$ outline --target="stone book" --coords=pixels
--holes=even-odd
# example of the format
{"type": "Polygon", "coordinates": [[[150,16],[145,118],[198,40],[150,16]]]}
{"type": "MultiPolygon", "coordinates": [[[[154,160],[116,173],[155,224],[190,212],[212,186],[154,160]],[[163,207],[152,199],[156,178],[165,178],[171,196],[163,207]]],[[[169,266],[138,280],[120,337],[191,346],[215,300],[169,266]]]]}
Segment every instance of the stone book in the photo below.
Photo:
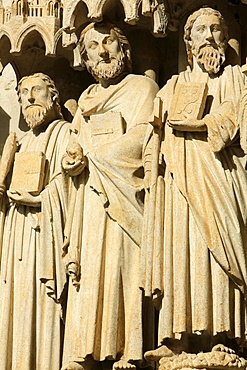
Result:
{"type": "Polygon", "coordinates": [[[101,146],[109,143],[115,140],[123,135],[125,131],[123,118],[120,112],[115,112],[111,111],[100,115],[96,114],[90,116],[90,120],[91,136],[95,147],[101,146]]]}
{"type": "Polygon", "coordinates": [[[172,99],[171,107],[168,116],[168,121],[181,121],[187,118],[191,118],[200,119],[202,118],[205,107],[207,96],[208,88],[206,83],[193,83],[178,83],[176,87],[174,95],[172,99]]]}
{"type": "Polygon", "coordinates": [[[16,153],[15,156],[12,179],[10,186],[10,191],[18,190],[22,190],[30,193],[33,195],[38,195],[42,191],[43,187],[45,166],[46,158],[44,153],[40,151],[38,152],[24,152],[16,153]]]}

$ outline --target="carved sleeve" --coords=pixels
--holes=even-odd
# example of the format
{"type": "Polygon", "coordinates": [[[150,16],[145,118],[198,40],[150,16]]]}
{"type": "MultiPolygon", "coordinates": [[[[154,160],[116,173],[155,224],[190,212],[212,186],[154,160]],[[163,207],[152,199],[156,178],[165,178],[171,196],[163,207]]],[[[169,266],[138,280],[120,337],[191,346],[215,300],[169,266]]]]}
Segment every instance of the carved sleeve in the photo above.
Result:
{"type": "Polygon", "coordinates": [[[232,141],[236,136],[238,129],[236,115],[235,110],[236,110],[234,102],[230,100],[226,100],[218,109],[211,114],[206,115],[203,119],[204,122],[207,127],[208,133],[208,142],[212,151],[217,152],[221,150],[226,146],[230,145],[232,141]]]}

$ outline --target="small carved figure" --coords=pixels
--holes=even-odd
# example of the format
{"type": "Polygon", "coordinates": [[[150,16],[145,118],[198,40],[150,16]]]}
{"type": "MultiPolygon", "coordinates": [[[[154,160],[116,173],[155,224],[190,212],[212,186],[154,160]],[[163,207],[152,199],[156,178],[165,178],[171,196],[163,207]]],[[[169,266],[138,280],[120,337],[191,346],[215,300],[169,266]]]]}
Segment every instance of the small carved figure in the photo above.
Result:
{"type": "Polygon", "coordinates": [[[71,193],[71,210],[65,232],[68,239],[65,248],[65,258],[68,272],[71,277],[69,289],[66,321],[63,369],[96,369],[100,368],[135,369],[137,361],[143,361],[143,341],[142,292],[139,288],[139,265],[143,211],[143,172],[142,155],[144,139],[148,129],[147,123],[153,107],[153,101],[158,89],[156,83],[147,77],[130,74],[131,67],[130,46],[122,31],[110,24],[92,24],[82,32],[80,41],[82,58],[88,70],[98,82],[87,89],[81,96],[78,103],[79,107],[71,126],[72,157],[77,156],[75,142],[82,147],[85,158],[73,164],[71,160],[71,150],[67,151],[68,155],[63,158],[63,166],[66,172],[74,175],[79,167],[82,175],[72,178],[76,186],[76,194],[71,193]]]}
{"type": "Polygon", "coordinates": [[[7,193],[2,193],[2,202],[6,208],[0,230],[2,251],[1,256],[0,289],[0,347],[1,369],[8,370],[26,370],[43,369],[56,370],[60,369],[62,343],[61,298],[66,280],[66,276],[62,259],[63,227],[65,221],[66,199],[66,193],[64,189],[67,179],[61,172],[61,160],[64,149],[68,143],[69,123],[63,121],[60,109],[58,92],[52,80],[47,76],[41,73],[37,73],[31,76],[23,77],[18,85],[18,95],[24,117],[30,129],[18,142],[18,146],[13,144],[15,137],[12,133],[8,145],[11,156],[2,155],[1,170],[5,165],[6,175],[10,168],[10,180],[1,178],[7,189],[7,193]],[[9,159],[13,158],[16,151],[14,163],[7,163],[9,159]]]}
{"type": "Polygon", "coordinates": [[[217,350],[222,351],[225,345],[235,349],[246,342],[247,248],[246,224],[247,220],[246,196],[247,192],[247,174],[245,168],[246,158],[239,142],[238,107],[240,95],[244,85],[244,77],[239,66],[225,66],[225,53],[228,41],[227,27],[221,13],[210,8],[201,8],[189,17],[186,24],[184,37],[188,55],[189,66],[187,70],[171,78],[157,96],[156,107],[160,99],[162,113],[156,112],[156,125],[163,121],[161,149],[163,174],[158,177],[156,193],[155,231],[151,230],[153,243],[153,271],[151,276],[149,267],[143,274],[143,285],[147,295],[153,295],[159,308],[159,344],[164,346],[146,353],[145,358],[152,360],[157,360],[183,351],[196,353],[200,351],[210,351],[216,344],[221,343],[217,350]]]}

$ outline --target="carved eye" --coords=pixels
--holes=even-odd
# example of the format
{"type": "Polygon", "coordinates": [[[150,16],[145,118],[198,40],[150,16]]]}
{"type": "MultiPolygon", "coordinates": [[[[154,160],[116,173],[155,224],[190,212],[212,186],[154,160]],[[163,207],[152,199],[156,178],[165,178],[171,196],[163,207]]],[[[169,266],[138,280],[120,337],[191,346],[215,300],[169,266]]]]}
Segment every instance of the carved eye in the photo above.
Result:
{"type": "Polygon", "coordinates": [[[42,89],[42,87],[40,86],[34,86],[33,89],[34,92],[40,92],[42,89]]]}
{"type": "Polygon", "coordinates": [[[201,25],[196,28],[198,32],[202,32],[201,33],[205,31],[205,26],[203,25],[201,25]]]}
{"type": "Polygon", "coordinates": [[[220,25],[214,24],[216,25],[212,25],[212,31],[216,32],[221,30],[220,25]]]}
{"type": "Polygon", "coordinates": [[[22,89],[21,92],[22,95],[27,95],[28,91],[27,89],[22,89]]]}
{"type": "Polygon", "coordinates": [[[94,50],[95,49],[96,49],[98,44],[94,42],[92,42],[89,44],[89,48],[94,50]]]}
{"type": "Polygon", "coordinates": [[[111,38],[107,38],[106,43],[107,45],[111,45],[113,41],[113,39],[111,38]]]}

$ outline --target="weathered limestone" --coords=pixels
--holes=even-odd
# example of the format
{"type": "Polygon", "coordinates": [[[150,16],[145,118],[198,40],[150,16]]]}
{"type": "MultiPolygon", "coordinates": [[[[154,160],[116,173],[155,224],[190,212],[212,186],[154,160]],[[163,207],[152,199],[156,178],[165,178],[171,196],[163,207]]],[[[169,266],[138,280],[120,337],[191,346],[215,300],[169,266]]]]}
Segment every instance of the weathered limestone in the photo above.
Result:
{"type": "MultiPolygon", "coordinates": [[[[146,214],[150,217],[155,202],[154,219],[152,229],[148,229],[143,248],[146,268],[143,272],[143,287],[148,295],[153,295],[159,308],[159,323],[158,344],[163,346],[145,354],[146,359],[157,359],[167,357],[159,367],[163,368],[191,368],[189,359],[205,359],[212,354],[188,355],[182,351],[189,353],[209,352],[214,344],[221,343],[230,347],[240,349],[239,345],[246,345],[246,287],[247,282],[246,257],[246,223],[247,217],[244,194],[247,190],[247,175],[245,167],[245,157],[239,142],[239,133],[238,110],[241,93],[244,87],[245,77],[238,66],[229,66],[223,67],[228,39],[227,29],[223,18],[220,13],[210,8],[203,8],[190,15],[185,26],[184,40],[187,48],[189,67],[186,71],[172,77],[156,96],[162,104],[162,112],[155,112],[156,118],[154,125],[160,125],[161,139],[162,168],[155,186],[151,182],[146,204],[146,214]],[[184,94],[187,85],[190,89],[185,98],[177,94],[184,94]],[[201,84],[201,91],[194,95],[190,88],[199,89],[201,84]],[[153,235],[153,252],[150,248],[150,235],[153,235]],[[208,89],[205,105],[205,82],[208,89]],[[189,361],[183,365],[183,358],[189,361]],[[149,254],[153,254],[153,261],[149,254]]],[[[207,366],[223,367],[219,362],[207,366]]],[[[234,354],[240,367],[245,366],[234,354]]],[[[154,133],[154,143],[157,132],[156,126],[154,133]]]]}
{"type": "Polygon", "coordinates": [[[0,148],[1,155],[0,172],[0,370],[101,370],[140,369],[144,366],[166,369],[246,369],[247,350],[246,339],[246,294],[247,272],[246,254],[247,186],[246,164],[247,142],[247,86],[241,63],[245,63],[247,52],[246,0],[207,1],[199,0],[13,0],[3,0],[0,4],[0,148]],[[182,35],[185,22],[185,48],[182,35]],[[59,107],[57,88],[60,92],[61,103],[59,107]],[[163,86],[160,92],[154,80],[163,86]],[[103,20],[111,22],[91,24],[103,20]],[[21,77],[41,71],[29,77],[21,77]]]}
{"type": "Polygon", "coordinates": [[[10,176],[10,186],[8,179],[1,179],[7,190],[7,194],[1,191],[1,227],[0,231],[1,239],[0,310],[0,347],[1,369],[8,370],[12,369],[19,370],[47,369],[56,370],[60,368],[62,341],[63,324],[61,320],[62,296],[66,278],[62,261],[63,225],[66,213],[66,179],[61,173],[60,163],[64,148],[68,142],[68,123],[61,119],[58,91],[50,78],[41,73],[22,78],[18,86],[18,93],[23,113],[30,130],[15,144],[16,136],[11,134],[2,158],[1,169],[10,162],[3,173],[11,171],[14,152],[18,150],[14,167],[15,178],[10,176]],[[36,178],[36,183],[29,182],[29,176],[36,178]],[[40,173],[37,168],[41,165],[43,169],[40,173]],[[24,167],[28,173],[20,169],[24,167]]]}
{"type": "Polygon", "coordinates": [[[246,369],[247,363],[245,359],[238,356],[230,351],[229,350],[225,352],[215,348],[211,352],[205,353],[201,352],[197,354],[190,354],[183,352],[182,354],[171,357],[170,358],[164,357],[160,360],[159,367],[160,370],[169,369],[171,370],[184,369],[182,370],[189,369],[246,369]]]}
{"type": "Polygon", "coordinates": [[[114,369],[127,368],[136,368],[136,364],[143,359],[143,334],[147,328],[143,315],[144,303],[142,299],[142,292],[139,288],[139,265],[143,210],[143,174],[142,154],[145,137],[150,129],[147,123],[153,107],[153,100],[158,89],[156,84],[149,78],[130,74],[131,66],[130,50],[128,40],[118,28],[107,24],[91,24],[82,32],[80,44],[82,59],[98,83],[90,86],[81,96],[78,103],[79,106],[71,127],[72,134],[71,141],[81,145],[87,164],[84,159],[72,161],[69,155],[63,159],[63,168],[72,175],[82,172],[79,178],[73,180],[78,183],[71,194],[71,213],[69,213],[69,228],[64,231],[68,238],[65,256],[68,272],[71,277],[69,288],[65,334],[63,370],[74,368],[72,362],[80,363],[83,369],[91,369],[93,358],[95,368],[109,360],[114,369]]]}

